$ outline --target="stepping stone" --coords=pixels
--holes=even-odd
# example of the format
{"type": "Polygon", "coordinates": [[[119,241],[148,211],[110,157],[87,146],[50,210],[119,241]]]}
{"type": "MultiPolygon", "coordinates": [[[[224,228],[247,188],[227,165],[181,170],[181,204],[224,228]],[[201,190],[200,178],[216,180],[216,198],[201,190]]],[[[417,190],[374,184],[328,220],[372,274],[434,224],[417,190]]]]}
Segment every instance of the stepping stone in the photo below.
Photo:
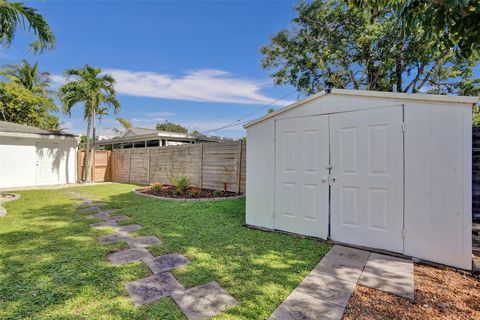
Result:
{"type": "Polygon", "coordinates": [[[176,292],[172,294],[172,297],[187,317],[189,320],[206,319],[217,315],[229,307],[233,307],[237,304],[237,300],[229,294],[215,282],[211,282],[206,284],[191,288],[182,292],[176,292]]]}
{"type": "Polygon", "coordinates": [[[103,213],[110,214],[115,212],[119,210],[117,209],[113,209],[103,210],[99,208],[96,208],[101,212],[99,213],[103,213]]]}
{"type": "Polygon", "coordinates": [[[112,263],[117,265],[120,264],[125,264],[144,259],[153,257],[146,249],[142,248],[134,248],[132,249],[128,249],[112,253],[107,256],[107,257],[112,263]]]}
{"type": "Polygon", "coordinates": [[[162,273],[164,274],[153,275],[147,278],[128,283],[125,286],[134,304],[137,306],[158,300],[162,297],[171,295],[176,292],[179,292],[184,290],[183,286],[175,279],[171,273],[162,273]]]}
{"type": "Polygon", "coordinates": [[[102,228],[112,228],[120,226],[114,221],[105,221],[107,222],[102,222],[90,224],[90,227],[97,229],[102,228]]]}
{"type": "Polygon", "coordinates": [[[363,286],[381,290],[383,291],[414,300],[414,286],[413,263],[411,260],[373,253],[371,253],[369,258],[361,275],[358,284],[363,286]]]}
{"type": "Polygon", "coordinates": [[[161,242],[157,237],[153,236],[144,236],[140,237],[132,238],[127,239],[127,244],[132,248],[143,247],[147,247],[156,244],[160,244],[161,242]]]}
{"type": "Polygon", "coordinates": [[[144,260],[145,264],[149,267],[151,271],[155,274],[161,273],[183,265],[189,264],[191,262],[187,258],[180,254],[175,253],[168,254],[159,256],[144,260]]]}
{"type": "Polygon", "coordinates": [[[108,213],[101,213],[103,212],[100,213],[87,215],[86,218],[89,219],[104,219],[111,218],[108,213]]]}
{"type": "Polygon", "coordinates": [[[69,200],[83,201],[87,199],[83,197],[77,197],[76,198],[72,198],[69,200]]]}
{"type": "Polygon", "coordinates": [[[274,311],[274,313],[267,319],[272,320],[339,320],[343,318],[344,308],[342,307],[322,300],[316,299],[311,296],[295,291],[274,311]]]}
{"type": "Polygon", "coordinates": [[[100,211],[100,209],[99,208],[94,206],[89,206],[91,207],[79,208],[78,211],[81,212],[91,211],[95,210],[100,211]]]}
{"type": "Polygon", "coordinates": [[[130,237],[119,234],[112,234],[114,235],[109,235],[101,236],[97,237],[97,241],[100,243],[105,244],[117,243],[116,242],[125,240],[130,238],[130,237]]]}
{"type": "Polygon", "coordinates": [[[116,231],[120,233],[126,233],[140,230],[143,228],[139,225],[137,224],[133,224],[131,225],[127,225],[115,227],[116,231]]]}
{"type": "Polygon", "coordinates": [[[346,307],[351,296],[356,286],[356,282],[347,281],[337,277],[328,276],[324,274],[318,274],[314,270],[299,284],[295,291],[313,298],[337,305],[342,307],[346,307]]]}
{"type": "Polygon", "coordinates": [[[368,251],[356,249],[338,245],[335,245],[321,260],[314,270],[315,273],[319,275],[324,275],[337,278],[346,281],[357,282],[367,261],[370,254],[368,251]]]}
{"type": "Polygon", "coordinates": [[[116,216],[109,216],[107,213],[108,220],[113,221],[122,221],[130,219],[130,217],[124,215],[116,216]]]}

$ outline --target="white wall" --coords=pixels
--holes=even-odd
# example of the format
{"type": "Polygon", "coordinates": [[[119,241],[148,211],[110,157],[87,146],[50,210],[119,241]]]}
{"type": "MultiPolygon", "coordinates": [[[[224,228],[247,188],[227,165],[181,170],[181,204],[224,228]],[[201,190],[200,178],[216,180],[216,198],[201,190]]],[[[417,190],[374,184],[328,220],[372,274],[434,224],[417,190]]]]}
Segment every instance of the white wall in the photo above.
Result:
{"type": "Polygon", "coordinates": [[[52,142],[59,143],[59,155],[60,159],[59,172],[59,184],[76,183],[76,158],[77,142],[73,139],[59,139],[12,137],[0,136],[0,188],[20,187],[37,185],[36,180],[36,142],[52,142]]]}
{"type": "Polygon", "coordinates": [[[252,127],[247,130],[247,151],[246,200],[246,223],[252,225],[260,227],[273,229],[274,201],[274,140],[275,136],[274,129],[274,121],[268,121],[261,125],[252,127]]]}
{"type": "Polygon", "coordinates": [[[405,107],[405,230],[404,253],[418,258],[451,265],[466,269],[471,269],[472,236],[471,229],[472,222],[471,209],[471,152],[472,148],[471,107],[433,104],[408,103],[405,107]]]}
{"type": "Polygon", "coordinates": [[[268,228],[274,228],[274,154],[275,120],[388,106],[405,105],[405,202],[404,225],[405,231],[404,254],[427,260],[467,269],[471,267],[471,105],[455,103],[449,104],[409,101],[394,99],[332,95],[324,96],[262,122],[247,128],[247,197],[246,220],[247,224],[268,228]]]}

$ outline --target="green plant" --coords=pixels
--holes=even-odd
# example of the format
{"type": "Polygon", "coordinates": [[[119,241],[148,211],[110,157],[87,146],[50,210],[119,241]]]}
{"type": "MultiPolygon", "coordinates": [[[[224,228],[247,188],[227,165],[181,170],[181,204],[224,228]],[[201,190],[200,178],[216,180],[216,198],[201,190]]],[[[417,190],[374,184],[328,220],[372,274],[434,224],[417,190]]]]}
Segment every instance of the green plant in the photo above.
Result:
{"type": "Polygon", "coordinates": [[[181,176],[173,176],[169,179],[171,183],[176,189],[177,193],[182,194],[187,190],[190,184],[190,182],[189,178],[183,175],[179,175],[181,176]]]}
{"type": "Polygon", "coordinates": [[[223,191],[219,190],[215,190],[213,193],[213,196],[216,197],[221,197],[223,195],[223,191]]]}
{"type": "Polygon", "coordinates": [[[155,182],[150,185],[151,189],[151,190],[156,191],[161,191],[161,190],[163,186],[163,184],[159,182],[155,182]]]}

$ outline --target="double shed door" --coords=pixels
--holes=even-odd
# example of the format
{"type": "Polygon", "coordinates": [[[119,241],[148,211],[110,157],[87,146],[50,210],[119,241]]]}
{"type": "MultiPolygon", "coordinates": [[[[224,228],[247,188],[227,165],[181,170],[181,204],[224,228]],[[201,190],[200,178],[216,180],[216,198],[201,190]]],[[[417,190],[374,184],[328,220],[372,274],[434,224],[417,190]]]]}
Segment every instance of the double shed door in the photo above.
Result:
{"type": "Polygon", "coordinates": [[[403,118],[402,106],[291,119],[276,120],[276,158],[275,213],[274,223],[276,229],[323,238],[329,237],[336,241],[399,252],[403,252],[403,132],[402,128],[403,118]]]}

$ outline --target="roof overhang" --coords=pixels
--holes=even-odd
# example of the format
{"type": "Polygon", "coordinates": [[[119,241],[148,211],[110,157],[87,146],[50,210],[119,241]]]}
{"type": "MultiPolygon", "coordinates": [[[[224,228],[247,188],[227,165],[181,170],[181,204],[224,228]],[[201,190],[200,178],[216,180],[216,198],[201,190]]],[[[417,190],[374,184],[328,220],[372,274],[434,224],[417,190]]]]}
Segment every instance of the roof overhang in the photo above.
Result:
{"type": "Polygon", "coordinates": [[[43,139],[58,140],[70,140],[79,142],[77,141],[81,140],[77,137],[69,135],[59,135],[51,134],[53,135],[45,134],[36,134],[28,133],[10,132],[6,132],[0,131],[0,136],[6,137],[25,138],[43,139]]]}
{"type": "Polygon", "coordinates": [[[318,93],[268,114],[260,118],[251,121],[245,124],[243,128],[247,128],[262,122],[275,116],[296,108],[327,95],[351,96],[388,99],[404,100],[415,101],[434,102],[467,105],[475,106],[479,101],[479,97],[465,96],[451,96],[443,95],[421,94],[400,93],[390,92],[384,92],[361,90],[333,89],[328,90],[324,90],[318,93]]]}

